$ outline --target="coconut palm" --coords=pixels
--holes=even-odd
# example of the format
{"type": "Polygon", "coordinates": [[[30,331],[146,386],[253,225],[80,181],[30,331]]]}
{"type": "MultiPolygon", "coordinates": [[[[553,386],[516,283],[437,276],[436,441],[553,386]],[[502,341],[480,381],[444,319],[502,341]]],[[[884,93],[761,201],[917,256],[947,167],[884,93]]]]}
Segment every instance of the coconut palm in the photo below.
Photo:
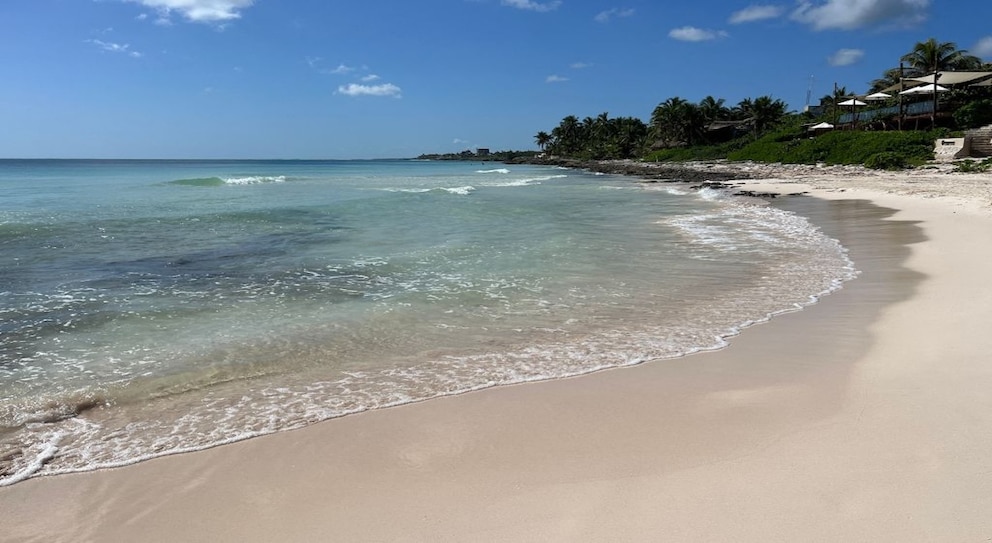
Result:
{"type": "Polygon", "coordinates": [[[716,99],[712,96],[707,96],[697,104],[700,112],[707,123],[720,120],[727,120],[730,114],[730,110],[725,105],[725,99],[716,99]]]}
{"type": "Polygon", "coordinates": [[[554,128],[551,133],[552,138],[551,151],[555,154],[570,156],[575,154],[581,146],[581,124],[577,117],[572,114],[562,119],[558,127],[554,128]]]}
{"type": "Polygon", "coordinates": [[[934,37],[922,42],[916,43],[912,51],[908,53],[901,58],[917,76],[921,76],[943,70],[965,70],[979,68],[983,62],[978,57],[968,54],[966,50],[958,49],[956,44],[952,42],[938,42],[934,37]]]}
{"type": "Polygon", "coordinates": [[[899,68],[892,68],[885,71],[882,77],[872,81],[870,89],[870,93],[880,92],[884,89],[898,85],[902,76],[902,70],[899,68]]]}
{"type": "Polygon", "coordinates": [[[543,131],[539,131],[535,136],[535,140],[537,144],[543,152],[548,144],[552,141],[552,137],[548,133],[543,131]]]}
{"type": "Polygon", "coordinates": [[[778,124],[785,115],[787,107],[783,101],[766,95],[755,98],[752,104],[751,110],[754,121],[753,122],[754,131],[756,137],[778,124]]]}
{"type": "Polygon", "coordinates": [[[650,125],[654,136],[669,145],[674,144],[681,144],[692,145],[701,139],[705,123],[699,107],[679,97],[672,97],[657,106],[653,112],[650,125]]]}

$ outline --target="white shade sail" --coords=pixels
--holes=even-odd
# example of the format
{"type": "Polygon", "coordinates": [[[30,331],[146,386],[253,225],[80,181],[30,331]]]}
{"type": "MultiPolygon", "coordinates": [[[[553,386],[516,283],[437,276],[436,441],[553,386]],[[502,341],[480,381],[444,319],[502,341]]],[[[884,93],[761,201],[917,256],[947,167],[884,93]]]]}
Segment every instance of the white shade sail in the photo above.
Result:
{"type": "Polygon", "coordinates": [[[865,96],[864,99],[870,101],[879,101],[886,100],[892,97],[891,95],[884,92],[878,92],[865,96]]]}
{"type": "Polygon", "coordinates": [[[935,92],[945,92],[949,90],[948,88],[938,85],[931,84],[923,85],[900,92],[901,95],[931,94],[935,92]]]}

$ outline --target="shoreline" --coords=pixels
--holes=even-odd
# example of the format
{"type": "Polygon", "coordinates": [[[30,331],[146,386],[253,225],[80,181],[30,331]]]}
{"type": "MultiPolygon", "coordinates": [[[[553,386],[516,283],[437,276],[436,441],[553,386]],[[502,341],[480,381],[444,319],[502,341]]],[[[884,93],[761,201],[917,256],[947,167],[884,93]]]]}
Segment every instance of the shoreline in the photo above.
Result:
{"type": "MultiPolygon", "coordinates": [[[[785,199],[784,207],[826,204],[828,217],[864,275],[816,304],[746,330],[727,349],[566,379],[497,388],[331,420],[307,428],[112,470],[34,479],[0,489],[1,529],[15,538],[55,540],[399,540],[773,540],[984,540],[992,531],[985,514],[992,506],[992,487],[985,458],[992,442],[991,375],[983,361],[992,344],[982,333],[992,301],[990,249],[983,246],[992,230],[986,175],[930,177],[812,171],[795,181],[785,166],[767,179],[734,182],[754,191],[810,192],[817,199],[785,199]],[[845,227],[868,219],[879,232],[845,231],[845,227]],[[942,186],[950,179],[974,186],[969,193],[942,186]]],[[[723,166],[705,163],[702,173],[723,166]]]]}

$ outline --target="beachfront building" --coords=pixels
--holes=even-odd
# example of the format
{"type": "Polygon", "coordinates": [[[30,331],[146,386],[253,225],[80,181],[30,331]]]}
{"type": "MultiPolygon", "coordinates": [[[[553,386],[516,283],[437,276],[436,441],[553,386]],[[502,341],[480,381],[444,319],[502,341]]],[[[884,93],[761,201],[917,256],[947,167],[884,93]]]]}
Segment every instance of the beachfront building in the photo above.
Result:
{"type": "Polygon", "coordinates": [[[849,97],[836,103],[834,110],[836,117],[834,124],[841,129],[907,129],[911,130],[953,125],[952,117],[955,111],[972,102],[984,99],[992,99],[992,71],[938,71],[923,76],[902,78],[896,83],[875,93],[849,97]]]}

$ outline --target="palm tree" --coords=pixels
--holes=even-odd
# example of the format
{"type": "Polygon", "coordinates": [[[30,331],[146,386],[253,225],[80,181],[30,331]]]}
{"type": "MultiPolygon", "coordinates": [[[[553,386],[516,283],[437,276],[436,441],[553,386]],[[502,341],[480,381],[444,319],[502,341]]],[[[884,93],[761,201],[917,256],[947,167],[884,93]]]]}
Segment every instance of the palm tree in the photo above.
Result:
{"type": "Polygon", "coordinates": [[[916,43],[912,51],[908,53],[901,58],[918,77],[943,70],[965,70],[978,68],[982,63],[981,59],[969,54],[964,50],[958,49],[956,44],[952,42],[938,42],[935,38],[931,38],[926,41],[916,43]]]}
{"type": "Polygon", "coordinates": [[[539,131],[535,136],[535,140],[538,146],[541,148],[542,152],[544,151],[546,146],[552,141],[552,137],[548,133],[543,131],[539,131]]]}
{"type": "Polygon", "coordinates": [[[731,109],[730,114],[733,120],[744,120],[748,119],[752,116],[753,104],[751,98],[745,98],[731,109]]]}
{"type": "Polygon", "coordinates": [[[712,96],[707,96],[699,102],[698,106],[703,117],[708,124],[720,120],[725,120],[729,117],[730,111],[725,105],[725,99],[716,99],[712,96]]]}
{"type": "Polygon", "coordinates": [[[569,155],[573,155],[581,146],[581,126],[577,117],[572,114],[562,119],[558,127],[554,128],[551,133],[552,141],[551,147],[554,154],[569,155]]]}
{"type": "Polygon", "coordinates": [[[754,126],[755,136],[757,137],[780,122],[785,115],[787,106],[782,100],[776,99],[766,95],[754,99],[752,106],[752,112],[754,120],[754,126]]]}
{"type": "Polygon", "coordinates": [[[872,81],[869,93],[881,92],[882,90],[899,84],[902,76],[902,70],[899,68],[892,68],[885,71],[882,77],[872,81]]]}
{"type": "Polygon", "coordinates": [[[653,111],[650,125],[655,138],[662,140],[667,144],[686,144],[691,146],[702,137],[705,122],[698,106],[678,97],[673,97],[658,105],[653,111]]]}

